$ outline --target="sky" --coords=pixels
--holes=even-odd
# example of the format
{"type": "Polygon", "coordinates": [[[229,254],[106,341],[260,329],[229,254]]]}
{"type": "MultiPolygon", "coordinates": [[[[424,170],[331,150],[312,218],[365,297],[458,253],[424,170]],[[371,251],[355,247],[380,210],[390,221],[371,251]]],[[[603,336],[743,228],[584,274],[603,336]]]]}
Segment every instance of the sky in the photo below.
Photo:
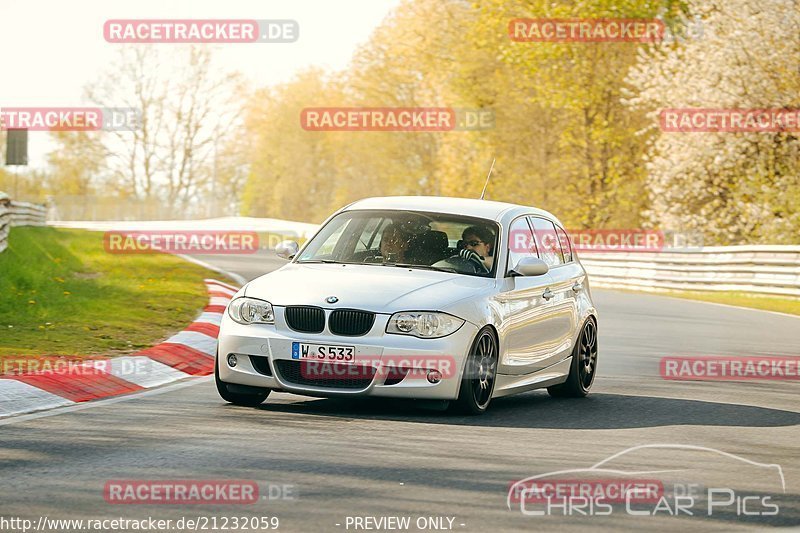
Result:
{"type": "MultiPolygon", "coordinates": [[[[345,68],[358,46],[366,42],[373,31],[401,0],[136,0],[125,2],[117,0],[0,0],[0,107],[63,107],[87,105],[83,97],[83,86],[99,77],[105,69],[112,68],[118,44],[107,43],[103,36],[103,23],[109,19],[291,19],[299,22],[300,38],[294,43],[219,44],[218,59],[232,70],[237,70],[259,87],[288,81],[298,71],[314,65],[336,70],[345,68]]],[[[30,132],[30,158],[32,166],[41,167],[51,146],[46,132],[30,132]]]]}

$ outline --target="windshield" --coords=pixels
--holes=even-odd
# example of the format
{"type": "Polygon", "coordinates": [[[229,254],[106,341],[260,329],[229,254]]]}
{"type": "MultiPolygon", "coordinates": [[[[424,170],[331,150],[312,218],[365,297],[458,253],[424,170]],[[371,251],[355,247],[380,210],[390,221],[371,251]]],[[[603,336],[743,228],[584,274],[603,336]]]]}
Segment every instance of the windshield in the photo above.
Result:
{"type": "Polygon", "coordinates": [[[331,219],[308,244],[296,261],[300,263],[320,262],[325,263],[365,264],[383,267],[403,267],[435,270],[488,277],[494,274],[494,254],[499,227],[495,221],[450,214],[409,211],[371,211],[346,211],[331,219]]]}

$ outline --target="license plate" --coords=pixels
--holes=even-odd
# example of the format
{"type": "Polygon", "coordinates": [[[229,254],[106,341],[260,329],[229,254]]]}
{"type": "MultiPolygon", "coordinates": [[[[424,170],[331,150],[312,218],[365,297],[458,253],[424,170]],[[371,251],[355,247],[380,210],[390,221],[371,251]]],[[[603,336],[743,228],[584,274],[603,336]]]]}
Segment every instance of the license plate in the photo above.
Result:
{"type": "Polygon", "coordinates": [[[341,346],[313,344],[296,342],[292,342],[292,359],[320,361],[327,361],[345,363],[350,363],[354,362],[355,356],[355,347],[351,346],[341,346]]]}

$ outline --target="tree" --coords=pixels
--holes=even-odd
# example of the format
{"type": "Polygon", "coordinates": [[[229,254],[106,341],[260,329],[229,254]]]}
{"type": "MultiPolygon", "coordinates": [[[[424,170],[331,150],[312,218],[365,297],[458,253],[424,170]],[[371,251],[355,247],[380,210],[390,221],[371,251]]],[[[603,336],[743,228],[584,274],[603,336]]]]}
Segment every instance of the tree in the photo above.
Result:
{"type": "Polygon", "coordinates": [[[253,139],[250,157],[250,171],[243,195],[243,214],[253,216],[265,216],[307,221],[320,221],[329,213],[334,185],[341,173],[341,166],[335,161],[331,134],[303,130],[300,125],[301,110],[319,103],[319,95],[326,95],[326,101],[336,105],[336,95],[320,70],[311,70],[302,73],[289,83],[258,91],[252,96],[245,111],[247,136],[253,139]]]}
{"type": "Polygon", "coordinates": [[[638,57],[639,43],[586,44],[514,43],[507,34],[510,19],[528,16],[571,17],[662,17],[677,9],[676,1],[594,0],[566,3],[485,0],[478,2],[403,1],[355,55],[346,71],[328,74],[324,82],[309,79],[267,94],[249,114],[259,116],[257,109],[264,110],[259,127],[267,135],[257,148],[257,162],[248,184],[249,205],[275,213],[295,209],[304,194],[320,189],[302,169],[332,181],[333,208],[368,195],[419,194],[478,197],[493,156],[498,160],[487,198],[536,205],[558,212],[570,227],[637,227],[650,198],[643,192],[645,176],[643,161],[648,135],[637,134],[647,126],[645,113],[624,105],[622,79],[638,57]],[[416,132],[297,132],[299,110],[306,106],[335,106],[359,107],[444,107],[492,110],[495,128],[481,131],[416,132]],[[286,160],[296,161],[290,187],[281,184],[282,166],[286,160]],[[272,202],[252,202],[257,192],[270,190],[272,202]],[[279,120],[284,106],[292,108],[287,120],[279,120]]]}
{"type": "Polygon", "coordinates": [[[215,189],[214,180],[219,178],[218,155],[220,146],[236,129],[239,123],[240,106],[234,103],[240,82],[238,75],[225,72],[215,65],[210,49],[196,46],[170,49],[169,59],[161,49],[138,46],[120,49],[118,65],[99,81],[88,86],[87,95],[94,103],[109,108],[125,107],[135,109],[139,118],[138,126],[132,131],[114,131],[104,139],[108,153],[113,154],[109,161],[112,179],[121,185],[125,195],[148,202],[162,201],[183,213],[203,195],[215,189]]]}
{"type": "MultiPolygon", "coordinates": [[[[759,133],[693,133],[660,133],[649,148],[648,178],[652,207],[648,215],[653,224],[668,228],[702,231],[708,242],[723,244],[755,242],[783,243],[797,242],[800,229],[800,147],[797,132],[759,133]]],[[[676,47],[659,47],[641,55],[637,68],[630,73],[629,80],[635,89],[631,104],[650,113],[652,128],[657,127],[659,111],[669,108],[713,108],[720,109],[799,108],[800,104],[800,72],[797,67],[800,54],[800,10],[793,0],[690,0],[690,13],[703,17],[704,37],[676,47]]]]}
{"type": "Polygon", "coordinates": [[[135,109],[140,121],[132,131],[112,131],[111,140],[105,139],[111,156],[109,163],[114,178],[129,197],[149,200],[155,197],[156,189],[159,139],[164,133],[168,84],[157,76],[159,55],[155,48],[147,46],[121,48],[114,68],[86,87],[86,96],[95,104],[108,107],[124,107],[135,109]]]}
{"type": "Polygon", "coordinates": [[[485,55],[493,54],[493,70],[476,63],[464,76],[464,88],[496,109],[498,126],[491,134],[492,151],[498,156],[498,178],[495,198],[535,204],[558,213],[569,227],[636,227],[642,222],[641,213],[647,206],[643,160],[648,136],[638,134],[646,125],[645,113],[627,107],[623,101],[625,74],[637,61],[641,43],[542,43],[512,42],[508,35],[509,21],[515,18],[668,18],[681,9],[677,2],[629,0],[587,0],[557,3],[542,0],[524,1],[485,0],[476,3],[479,15],[466,40],[477,43],[485,55]]]}
{"type": "Polygon", "coordinates": [[[102,178],[101,174],[105,168],[106,152],[97,132],[77,131],[79,132],[60,131],[50,133],[57,146],[48,155],[49,171],[47,181],[47,190],[57,198],[56,207],[61,218],[86,219],[92,218],[88,215],[92,202],[90,196],[95,194],[102,178]]]}
{"type": "Polygon", "coordinates": [[[165,141],[160,150],[159,168],[165,177],[166,200],[171,205],[180,205],[184,210],[203,187],[215,187],[211,180],[218,179],[218,147],[221,141],[235,131],[241,110],[233,105],[233,96],[239,80],[238,75],[215,73],[212,66],[212,57],[208,49],[191,47],[188,51],[187,61],[183,69],[171,75],[174,82],[170,87],[167,103],[167,116],[165,141]]]}
{"type": "Polygon", "coordinates": [[[62,131],[50,133],[56,144],[55,149],[48,154],[48,162],[51,170],[48,186],[50,190],[66,195],[89,195],[95,192],[96,181],[103,167],[106,154],[104,148],[99,139],[97,133],[81,131],[77,132],[62,131]]]}

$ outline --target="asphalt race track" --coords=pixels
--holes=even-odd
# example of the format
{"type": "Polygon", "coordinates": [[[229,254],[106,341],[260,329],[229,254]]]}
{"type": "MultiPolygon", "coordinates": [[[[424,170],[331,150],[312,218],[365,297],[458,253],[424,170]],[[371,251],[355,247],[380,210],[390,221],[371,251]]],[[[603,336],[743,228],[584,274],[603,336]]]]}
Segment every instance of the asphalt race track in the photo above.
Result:
{"type": "MultiPolygon", "coordinates": [[[[28,518],[116,518],[279,517],[279,531],[348,531],[378,529],[378,523],[363,518],[410,517],[410,531],[445,529],[460,531],[569,530],[643,530],[741,531],[800,526],[800,410],[797,381],[749,382],[688,382],[663,380],[659,375],[659,359],[671,355],[800,355],[800,318],[655,296],[593,290],[600,315],[599,373],[590,397],[580,400],[554,400],[543,390],[495,401],[486,416],[470,418],[418,407],[406,402],[367,402],[319,399],[275,393],[258,409],[229,406],[218,397],[212,379],[203,378],[137,395],[0,421],[0,515],[28,518]],[[524,515],[518,504],[506,505],[510,483],[533,475],[569,469],[585,469],[627,448],[653,444],[665,447],[640,449],[615,460],[614,467],[631,472],[671,471],[630,477],[666,480],[684,487],[729,489],[736,502],[715,507],[710,516],[705,504],[693,507],[693,515],[673,516],[662,508],[655,516],[628,513],[623,502],[610,515],[556,509],[543,516],[524,515]],[[234,479],[258,481],[262,499],[253,505],[109,505],[103,497],[106,481],[117,480],[234,479]],[[682,449],[665,445],[706,446],[752,462],[695,449],[682,449]],[[768,511],[774,507],[762,505],[765,496],[779,508],[778,514],[745,516],[745,512],[768,511]],[[753,463],[779,465],[785,480],[785,492],[774,470],[753,463]],[[755,494],[760,498],[742,507],[740,498],[755,494]]],[[[249,279],[283,264],[267,251],[254,256],[200,257],[249,279]]]]}

